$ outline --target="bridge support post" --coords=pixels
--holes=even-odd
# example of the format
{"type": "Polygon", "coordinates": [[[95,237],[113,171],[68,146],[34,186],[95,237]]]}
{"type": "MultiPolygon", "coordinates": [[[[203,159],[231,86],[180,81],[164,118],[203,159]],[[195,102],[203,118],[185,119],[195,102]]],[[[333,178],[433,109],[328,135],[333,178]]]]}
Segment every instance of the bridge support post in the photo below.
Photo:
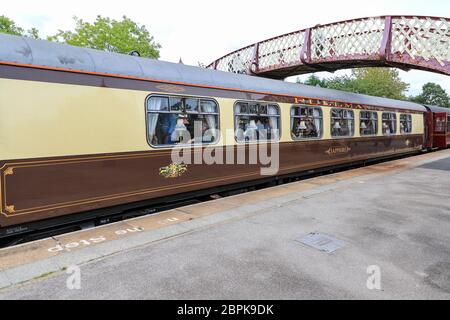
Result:
{"type": "Polygon", "coordinates": [[[380,50],[380,59],[387,62],[391,60],[392,52],[392,30],[393,22],[392,16],[386,16],[385,19],[385,24],[383,37],[380,50]]]}
{"type": "Polygon", "coordinates": [[[311,28],[309,28],[305,30],[305,36],[304,43],[301,50],[300,55],[300,61],[305,65],[306,65],[310,64],[312,60],[311,53],[311,47],[312,41],[311,43],[312,32],[311,28]]]}
{"type": "Polygon", "coordinates": [[[249,68],[250,74],[257,74],[259,70],[259,42],[255,44],[255,45],[253,53],[252,61],[249,68]]]}

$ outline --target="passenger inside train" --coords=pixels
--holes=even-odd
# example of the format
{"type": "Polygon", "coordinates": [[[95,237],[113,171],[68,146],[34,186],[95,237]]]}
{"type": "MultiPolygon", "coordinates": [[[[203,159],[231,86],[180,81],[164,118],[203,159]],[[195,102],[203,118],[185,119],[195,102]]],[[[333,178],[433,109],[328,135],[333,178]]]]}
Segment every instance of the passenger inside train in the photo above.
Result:
{"type": "Polygon", "coordinates": [[[316,138],[320,138],[322,134],[322,112],[321,108],[308,107],[302,106],[296,106],[291,108],[291,135],[293,139],[301,139],[316,138]]]}
{"type": "Polygon", "coordinates": [[[332,137],[344,137],[353,136],[354,132],[354,112],[351,110],[336,109],[332,109],[331,123],[332,133],[332,137]]]}
{"type": "Polygon", "coordinates": [[[303,120],[300,118],[294,120],[294,123],[292,131],[293,138],[299,138],[297,139],[308,138],[315,138],[320,137],[319,132],[313,119],[308,117],[303,120]]]}
{"type": "Polygon", "coordinates": [[[278,140],[279,136],[279,119],[280,115],[278,107],[274,105],[241,103],[237,103],[235,107],[235,113],[236,141],[241,142],[261,141],[268,140],[278,140]]]}
{"type": "Polygon", "coordinates": [[[395,134],[397,130],[397,121],[396,114],[394,113],[383,113],[382,118],[383,119],[382,126],[382,130],[384,135],[388,135],[395,134]]]}
{"type": "Polygon", "coordinates": [[[217,132],[219,120],[217,104],[213,101],[191,98],[169,97],[156,96],[150,98],[147,103],[149,142],[155,146],[160,146],[178,144],[214,143],[218,136],[217,132]]]}

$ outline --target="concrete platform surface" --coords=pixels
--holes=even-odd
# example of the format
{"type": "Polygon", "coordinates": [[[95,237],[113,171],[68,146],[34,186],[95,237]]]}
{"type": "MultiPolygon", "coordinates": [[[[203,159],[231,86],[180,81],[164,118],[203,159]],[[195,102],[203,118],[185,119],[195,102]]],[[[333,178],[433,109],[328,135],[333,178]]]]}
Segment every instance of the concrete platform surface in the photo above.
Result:
{"type": "MultiPolygon", "coordinates": [[[[0,299],[317,299],[450,299],[450,150],[447,150],[344,172],[183,208],[148,217],[135,219],[104,227],[48,239],[0,251],[0,295],[0,299]],[[337,239],[342,247],[331,253],[318,250],[299,241],[312,233],[318,233],[337,239]]],[[[330,245],[329,240],[320,240],[316,245],[330,245]]]]}

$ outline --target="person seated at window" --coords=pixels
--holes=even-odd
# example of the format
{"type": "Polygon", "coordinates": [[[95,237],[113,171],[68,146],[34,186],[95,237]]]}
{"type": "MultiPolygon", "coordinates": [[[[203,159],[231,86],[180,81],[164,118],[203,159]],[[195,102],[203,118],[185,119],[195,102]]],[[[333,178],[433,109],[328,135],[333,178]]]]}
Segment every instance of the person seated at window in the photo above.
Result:
{"type": "Polygon", "coordinates": [[[195,135],[195,132],[193,136],[192,134],[193,139],[189,140],[188,143],[198,144],[205,143],[209,143],[214,142],[215,138],[213,134],[213,130],[210,130],[208,123],[203,119],[200,121],[195,121],[194,127],[198,125],[202,126],[201,127],[201,135],[199,136],[195,135]]]}
{"type": "Polygon", "coordinates": [[[161,114],[159,115],[160,119],[159,121],[161,136],[160,142],[162,142],[162,144],[173,144],[173,142],[171,138],[172,134],[175,129],[177,122],[177,118],[178,118],[177,114],[173,113],[168,113],[170,114],[161,114]]]}
{"type": "Polygon", "coordinates": [[[370,127],[368,125],[368,121],[362,121],[360,127],[361,136],[362,135],[366,135],[370,133],[370,127]]]}
{"type": "Polygon", "coordinates": [[[258,128],[256,124],[255,120],[250,120],[246,125],[244,135],[245,141],[256,141],[258,138],[258,128]]]}
{"type": "Polygon", "coordinates": [[[363,135],[367,135],[376,134],[376,132],[374,132],[374,125],[372,121],[373,120],[366,120],[361,123],[361,134],[363,135]]]}
{"type": "Polygon", "coordinates": [[[170,137],[171,141],[176,144],[179,143],[186,143],[191,139],[191,135],[188,129],[190,125],[189,119],[186,115],[178,114],[176,125],[170,137]]]}
{"type": "Polygon", "coordinates": [[[318,137],[317,130],[316,126],[314,122],[311,118],[306,118],[305,125],[306,125],[305,136],[310,137],[318,137]]]}
{"type": "Polygon", "coordinates": [[[306,124],[306,121],[302,119],[295,119],[294,121],[292,133],[295,138],[303,138],[307,137],[308,133],[307,132],[308,128],[306,124]]]}
{"type": "Polygon", "coordinates": [[[264,123],[260,120],[262,119],[258,119],[256,123],[256,125],[258,129],[258,131],[260,131],[266,129],[265,124],[262,124],[264,123]]]}

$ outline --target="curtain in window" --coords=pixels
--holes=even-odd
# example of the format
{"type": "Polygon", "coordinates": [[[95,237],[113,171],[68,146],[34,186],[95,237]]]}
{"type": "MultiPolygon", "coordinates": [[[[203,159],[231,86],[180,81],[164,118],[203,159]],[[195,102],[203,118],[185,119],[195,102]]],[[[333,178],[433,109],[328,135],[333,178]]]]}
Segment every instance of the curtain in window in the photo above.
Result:
{"type": "Polygon", "coordinates": [[[317,135],[318,137],[321,136],[322,128],[321,114],[320,110],[316,109],[315,108],[313,112],[314,122],[315,126],[317,130],[317,135]]]}
{"type": "MultiPolygon", "coordinates": [[[[157,113],[149,113],[148,116],[148,129],[149,139],[152,144],[155,136],[156,126],[157,126],[159,114],[157,113]]],[[[155,98],[151,98],[148,102],[147,110],[150,111],[160,111],[162,107],[163,103],[163,98],[159,98],[153,97],[155,98]]],[[[160,143],[162,142],[157,142],[160,143]]]]}
{"type": "Polygon", "coordinates": [[[372,123],[371,134],[377,134],[377,120],[372,120],[371,125],[372,123]]]}
{"type": "MultiPolygon", "coordinates": [[[[214,137],[214,139],[217,139],[217,126],[216,115],[212,114],[207,114],[209,115],[205,115],[208,126],[211,133],[214,137]]],[[[202,105],[203,112],[212,113],[213,113],[217,112],[216,107],[217,106],[213,103],[203,102],[202,105]]]]}
{"type": "Polygon", "coordinates": [[[352,119],[347,120],[348,122],[348,126],[349,132],[348,130],[348,135],[351,136],[354,134],[354,120],[352,119]]]}
{"type": "Polygon", "coordinates": [[[268,108],[269,122],[271,130],[272,130],[273,136],[272,138],[275,140],[278,140],[279,136],[278,123],[278,117],[276,116],[269,116],[272,115],[278,115],[278,111],[277,107],[269,105],[268,108]]]}
{"type": "Polygon", "coordinates": [[[350,111],[347,112],[347,116],[349,119],[347,120],[348,124],[348,128],[349,130],[348,135],[351,136],[354,134],[354,113],[350,111]]]}
{"type": "Polygon", "coordinates": [[[296,124],[298,120],[298,118],[295,118],[296,112],[297,109],[295,108],[291,108],[291,115],[290,119],[291,127],[291,133],[295,134],[297,130],[298,129],[294,127],[294,124],[296,124]]]}

